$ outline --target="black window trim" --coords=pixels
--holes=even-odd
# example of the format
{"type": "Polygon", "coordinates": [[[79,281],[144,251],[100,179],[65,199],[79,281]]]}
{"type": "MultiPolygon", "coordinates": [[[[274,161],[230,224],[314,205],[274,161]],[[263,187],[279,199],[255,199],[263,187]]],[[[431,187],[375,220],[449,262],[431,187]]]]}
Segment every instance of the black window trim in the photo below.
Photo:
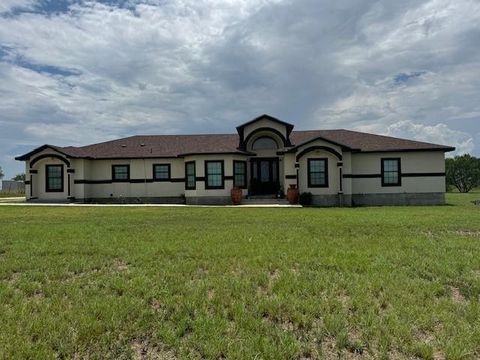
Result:
{"type": "Polygon", "coordinates": [[[329,181],[328,162],[328,158],[324,157],[320,158],[308,158],[307,161],[307,172],[308,188],[328,188],[329,186],[329,181]],[[325,162],[325,184],[316,185],[311,183],[311,167],[310,165],[312,161],[319,161],[317,160],[321,160],[325,162]]]}
{"type": "Polygon", "coordinates": [[[152,169],[153,173],[152,172],[152,177],[154,181],[159,181],[159,182],[163,181],[167,181],[167,182],[171,180],[171,164],[169,163],[156,163],[152,165],[152,169]],[[156,167],[158,166],[167,166],[168,170],[168,174],[167,178],[158,178],[156,175],[156,167]]]}
{"type": "Polygon", "coordinates": [[[48,192],[64,192],[64,165],[62,164],[46,164],[45,167],[45,191],[48,192]],[[50,190],[48,178],[49,180],[49,173],[48,168],[50,168],[51,167],[60,167],[61,169],[61,188],[59,189],[51,189],[50,190]]]}
{"type": "Polygon", "coordinates": [[[187,161],[189,162],[185,162],[185,190],[195,190],[196,188],[196,161],[187,161]],[[188,186],[188,174],[187,169],[189,164],[193,164],[193,171],[194,185],[191,187],[188,186]]]}
{"type": "Polygon", "coordinates": [[[382,187],[397,187],[402,186],[402,181],[401,162],[401,158],[399,157],[391,157],[387,158],[381,158],[381,175],[382,187]],[[398,179],[397,183],[385,183],[385,179],[384,162],[389,160],[394,160],[398,161],[398,179]]]}
{"type": "Polygon", "coordinates": [[[241,160],[233,160],[233,186],[237,186],[235,182],[236,175],[235,170],[235,165],[238,163],[242,163],[244,166],[244,184],[243,186],[239,186],[238,187],[242,189],[246,189],[247,187],[247,161],[241,160]]]}
{"type": "Polygon", "coordinates": [[[112,182],[129,182],[130,180],[130,165],[128,164],[113,164],[111,168],[112,176],[112,182]],[[115,176],[115,168],[119,168],[117,167],[126,167],[127,169],[127,178],[125,179],[116,179],[115,176]]]}
{"type": "Polygon", "coordinates": [[[224,160],[205,160],[204,163],[205,189],[209,190],[213,190],[224,189],[225,187],[225,181],[224,164],[224,160]],[[218,161],[221,165],[221,185],[219,186],[209,186],[208,183],[208,174],[207,170],[209,162],[210,163],[218,163],[218,161]]]}

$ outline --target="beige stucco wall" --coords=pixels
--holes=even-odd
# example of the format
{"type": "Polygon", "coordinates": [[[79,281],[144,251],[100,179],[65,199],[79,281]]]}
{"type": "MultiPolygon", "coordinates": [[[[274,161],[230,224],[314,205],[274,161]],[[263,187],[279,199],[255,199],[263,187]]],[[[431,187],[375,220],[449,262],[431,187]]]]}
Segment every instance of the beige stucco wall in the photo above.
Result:
{"type": "MultiPolygon", "coordinates": [[[[184,163],[182,159],[172,158],[170,159],[136,159],[114,160],[85,160],[83,168],[83,176],[82,180],[111,180],[112,176],[112,165],[130,165],[130,179],[153,179],[153,164],[171,164],[171,178],[184,178],[184,163]]],[[[176,197],[181,196],[184,192],[184,182],[156,182],[131,183],[127,182],[115,182],[108,184],[85,184],[85,198],[151,197],[176,197]]],[[[77,174],[76,178],[81,179],[77,174]]]]}
{"type": "MultiPolygon", "coordinates": [[[[44,158],[34,163],[32,169],[38,172],[30,174],[29,170],[30,170],[29,166],[30,162],[27,162],[26,174],[32,178],[32,183],[26,190],[27,198],[33,197],[34,198],[49,200],[66,200],[68,196],[68,182],[67,165],[59,159],[53,157],[51,158],[44,158]],[[63,165],[64,179],[63,188],[64,192],[46,192],[46,165],[63,165]],[[32,191],[30,194],[30,186],[32,186],[32,191]]],[[[39,156],[49,154],[59,154],[51,150],[44,150],[31,159],[33,160],[39,156]]]]}
{"type": "MultiPolygon", "coordinates": [[[[343,152],[343,160],[342,173],[345,174],[351,174],[352,172],[352,154],[349,152],[343,152]]],[[[343,193],[348,195],[353,193],[352,192],[353,184],[351,178],[343,178],[343,193]]]]}
{"type": "MultiPolygon", "coordinates": [[[[340,190],[340,179],[338,163],[342,161],[334,154],[325,150],[314,150],[303,155],[299,160],[299,189],[300,193],[305,192],[310,192],[314,195],[330,195],[337,194],[340,190]],[[328,172],[329,188],[308,188],[308,158],[328,158],[328,172]]],[[[316,146],[322,146],[330,148],[342,155],[342,148],[323,140],[316,140],[302,146],[297,150],[297,154],[301,153],[304,150],[316,146]]]]}
{"type": "Polygon", "coordinates": [[[299,159],[299,189],[300,193],[305,192],[310,192],[314,195],[327,195],[338,194],[339,190],[339,174],[337,165],[338,161],[337,157],[329,152],[322,150],[315,150],[303,156],[299,159]],[[312,158],[328,158],[328,170],[329,188],[308,188],[308,159],[312,158]]]}
{"type": "Polygon", "coordinates": [[[286,176],[289,175],[296,175],[297,171],[295,167],[296,160],[295,155],[295,153],[285,153],[282,160],[283,165],[282,167],[283,177],[281,173],[280,176],[281,185],[285,193],[291,184],[297,184],[297,180],[295,179],[287,179],[286,176]]]}
{"type": "MultiPolygon", "coordinates": [[[[444,153],[440,151],[431,151],[429,152],[406,152],[384,153],[360,153],[352,154],[352,171],[345,174],[381,174],[381,158],[401,158],[401,173],[441,173],[445,172],[445,164],[444,153]]],[[[402,177],[402,186],[382,187],[380,177],[376,178],[356,178],[352,179],[352,194],[379,193],[412,193],[445,192],[445,176],[430,177],[402,177]]]]}
{"type": "MultiPolygon", "coordinates": [[[[205,160],[224,160],[224,176],[233,176],[233,160],[247,161],[247,157],[239,155],[231,155],[219,154],[217,155],[201,155],[187,156],[184,158],[184,162],[195,161],[196,167],[196,177],[205,177],[205,160]]],[[[233,186],[233,180],[229,180],[225,179],[224,184],[224,189],[205,189],[205,181],[196,181],[196,190],[184,190],[185,196],[187,197],[224,196],[230,196],[230,192],[233,186]]],[[[250,175],[250,170],[247,162],[247,182],[250,175]]],[[[244,196],[248,193],[248,189],[243,189],[244,196]]]]}

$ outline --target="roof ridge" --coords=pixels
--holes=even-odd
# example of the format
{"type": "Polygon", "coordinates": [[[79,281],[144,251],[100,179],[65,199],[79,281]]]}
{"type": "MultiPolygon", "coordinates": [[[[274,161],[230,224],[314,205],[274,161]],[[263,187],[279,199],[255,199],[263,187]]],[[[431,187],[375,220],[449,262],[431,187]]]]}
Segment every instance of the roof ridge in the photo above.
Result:
{"type": "Polygon", "coordinates": [[[205,133],[203,134],[156,134],[142,135],[142,134],[131,136],[132,137],[147,137],[166,136],[170,137],[177,136],[212,136],[221,135],[238,136],[238,134],[236,133],[205,133]]]}

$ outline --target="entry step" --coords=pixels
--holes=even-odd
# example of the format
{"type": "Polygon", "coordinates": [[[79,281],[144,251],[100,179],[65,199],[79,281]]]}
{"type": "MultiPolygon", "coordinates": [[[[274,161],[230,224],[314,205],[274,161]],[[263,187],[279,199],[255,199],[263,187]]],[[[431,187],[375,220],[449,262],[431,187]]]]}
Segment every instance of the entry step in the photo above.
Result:
{"type": "Polygon", "coordinates": [[[284,198],[277,198],[270,196],[250,196],[252,197],[242,199],[242,204],[247,205],[261,204],[282,205],[289,205],[289,202],[284,198]]]}

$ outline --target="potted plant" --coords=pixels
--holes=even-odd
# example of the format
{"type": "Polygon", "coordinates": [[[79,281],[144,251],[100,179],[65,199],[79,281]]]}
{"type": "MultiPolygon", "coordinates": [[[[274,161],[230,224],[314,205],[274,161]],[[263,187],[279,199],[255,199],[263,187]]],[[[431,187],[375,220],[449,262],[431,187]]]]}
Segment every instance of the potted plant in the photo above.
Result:
{"type": "Polygon", "coordinates": [[[241,204],[242,196],[243,195],[242,190],[240,187],[234,186],[231,190],[231,200],[233,205],[239,205],[241,204]]]}
{"type": "Polygon", "coordinates": [[[296,184],[290,184],[288,189],[287,192],[287,200],[288,200],[290,204],[297,204],[299,199],[299,192],[297,188],[296,189],[296,184]]]}

